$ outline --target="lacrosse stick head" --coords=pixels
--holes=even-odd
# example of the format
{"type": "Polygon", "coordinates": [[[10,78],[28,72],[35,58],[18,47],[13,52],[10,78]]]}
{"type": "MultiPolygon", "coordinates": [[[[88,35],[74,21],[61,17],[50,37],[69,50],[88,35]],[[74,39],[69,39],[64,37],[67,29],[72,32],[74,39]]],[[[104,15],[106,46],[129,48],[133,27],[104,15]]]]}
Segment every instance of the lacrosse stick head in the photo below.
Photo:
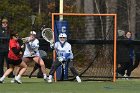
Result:
{"type": "Polygon", "coordinates": [[[54,43],[54,34],[51,28],[44,28],[42,31],[42,37],[48,42],[52,44],[54,43]]]}
{"type": "Polygon", "coordinates": [[[125,35],[125,31],[121,30],[118,30],[118,36],[124,36],[125,35]]]}

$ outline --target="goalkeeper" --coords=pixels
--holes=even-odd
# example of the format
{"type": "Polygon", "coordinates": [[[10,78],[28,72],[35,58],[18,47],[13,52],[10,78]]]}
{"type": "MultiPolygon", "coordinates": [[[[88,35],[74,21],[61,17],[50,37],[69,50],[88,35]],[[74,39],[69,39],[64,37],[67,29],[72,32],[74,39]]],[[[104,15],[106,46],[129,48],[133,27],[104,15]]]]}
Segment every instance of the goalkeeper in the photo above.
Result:
{"type": "Polygon", "coordinates": [[[76,71],[73,65],[73,62],[71,61],[73,58],[73,54],[71,49],[71,45],[67,42],[67,35],[64,33],[60,33],[59,36],[59,41],[54,44],[54,48],[57,54],[57,57],[56,62],[53,62],[49,75],[48,80],[49,83],[52,82],[52,78],[54,74],[54,73],[58,67],[62,64],[62,65],[66,63],[64,62],[68,62],[69,67],[72,73],[76,78],[77,82],[79,82],[80,84],[81,80],[79,76],[78,77],[78,72],[76,71]]]}

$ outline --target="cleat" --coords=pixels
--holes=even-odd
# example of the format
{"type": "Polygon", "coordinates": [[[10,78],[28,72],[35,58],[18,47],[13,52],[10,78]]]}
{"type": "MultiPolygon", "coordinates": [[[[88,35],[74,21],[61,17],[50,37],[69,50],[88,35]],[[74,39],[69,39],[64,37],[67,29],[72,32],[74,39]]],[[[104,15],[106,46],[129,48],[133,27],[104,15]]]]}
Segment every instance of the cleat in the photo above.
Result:
{"type": "Polygon", "coordinates": [[[79,76],[76,76],[76,79],[78,83],[81,83],[81,80],[79,76]]]}
{"type": "Polygon", "coordinates": [[[48,77],[44,77],[44,81],[47,81],[48,79],[48,77]]]}
{"type": "Polygon", "coordinates": [[[48,79],[48,83],[52,83],[52,79],[48,79]]]}
{"type": "Polygon", "coordinates": [[[49,75],[48,79],[48,83],[51,83],[52,81],[52,75],[49,75]]]}
{"type": "Polygon", "coordinates": [[[15,79],[14,77],[11,81],[11,83],[15,83],[15,79]]]}
{"type": "Polygon", "coordinates": [[[21,80],[15,79],[15,82],[19,84],[22,84],[21,80]]]}
{"type": "Polygon", "coordinates": [[[129,78],[129,76],[125,74],[123,77],[125,78],[123,79],[129,80],[128,76],[129,78]]]}
{"type": "Polygon", "coordinates": [[[31,78],[31,75],[29,75],[29,78],[31,78]]]}
{"type": "Polygon", "coordinates": [[[4,78],[3,80],[1,76],[0,81],[0,83],[4,83],[4,78]]]}
{"type": "Polygon", "coordinates": [[[5,82],[4,81],[0,81],[1,84],[5,82]]]}

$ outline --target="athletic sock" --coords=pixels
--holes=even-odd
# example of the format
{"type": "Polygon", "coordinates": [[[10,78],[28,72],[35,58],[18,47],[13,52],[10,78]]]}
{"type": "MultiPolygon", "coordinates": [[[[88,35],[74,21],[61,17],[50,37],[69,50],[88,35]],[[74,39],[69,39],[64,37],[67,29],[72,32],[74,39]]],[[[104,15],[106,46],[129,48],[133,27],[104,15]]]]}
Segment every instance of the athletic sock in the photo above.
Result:
{"type": "Polygon", "coordinates": [[[43,74],[43,78],[46,79],[47,79],[47,75],[45,74],[43,74]]]}
{"type": "Polygon", "coordinates": [[[14,78],[17,78],[16,74],[14,78]]]}
{"type": "Polygon", "coordinates": [[[18,81],[21,77],[21,75],[19,75],[15,77],[18,81]]]}
{"type": "Polygon", "coordinates": [[[81,81],[80,77],[78,76],[76,76],[76,79],[79,84],[81,81]]]}

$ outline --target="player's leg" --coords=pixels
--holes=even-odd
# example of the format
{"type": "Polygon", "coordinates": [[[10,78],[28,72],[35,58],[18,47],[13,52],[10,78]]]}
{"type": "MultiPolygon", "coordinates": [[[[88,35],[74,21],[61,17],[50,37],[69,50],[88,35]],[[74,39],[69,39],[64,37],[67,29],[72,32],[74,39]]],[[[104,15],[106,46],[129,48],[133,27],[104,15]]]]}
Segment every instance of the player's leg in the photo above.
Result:
{"type": "Polygon", "coordinates": [[[4,73],[4,55],[2,54],[0,54],[0,77],[2,77],[4,73]]]}
{"type": "Polygon", "coordinates": [[[23,61],[26,63],[30,62],[31,60],[31,59],[27,57],[23,57],[22,60],[23,61]]]}
{"type": "Polygon", "coordinates": [[[118,73],[122,76],[124,76],[126,68],[126,62],[123,62],[119,65],[121,66],[117,69],[117,73],[118,73]]]}
{"type": "Polygon", "coordinates": [[[41,68],[39,68],[37,74],[37,78],[43,78],[43,74],[41,70],[41,68]]]}
{"type": "Polygon", "coordinates": [[[33,60],[41,66],[41,70],[43,74],[44,80],[48,79],[47,78],[45,65],[43,60],[39,57],[34,57],[33,60]]]}
{"type": "MultiPolygon", "coordinates": [[[[6,53],[4,54],[6,63],[7,69],[9,69],[9,65],[8,58],[8,53],[6,53]]],[[[12,71],[8,76],[10,78],[14,78],[14,75],[12,71]]]]}
{"type": "Polygon", "coordinates": [[[16,70],[15,76],[16,77],[12,78],[11,83],[15,83],[15,79],[18,75],[21,69],[19,66],[16,70]]]}
{"type": "Polygon", "coordinates": [[[140,63],[140,56],[136,56],[136,59],[134,63],[132,71],[138,67],[140,63]]]}
{"type": "Polygon", "coordinates": [[[7,69],[3,76],[0,78],[0,83],[3,83],[4,79],[14,70],[14,66],[13,65],[9,65],[9,69],[7,69]]]}
{"type": "Polygon", "coordinates": [[[61,62],[60,62],[57,60],[54,62],[53,63],[50,70],[48,80],[49,83],[53,82],[52,81],[52,77],[54,74],[54,73],[56,70],[61,64],[61,62]]]}
{"type": "Polygon", "coordinates": [[[127,71],[126,75],[129,77],[130,76],[133,69],[133,58],[131,58],[129,63],[128,64],[127,71]]]}
{"type": "Polygon", "coordinates": [[[11,80],[11,83],[18,82],[16,83],[21,84],[22,83],[20,79],[21,78],[21,74],[25,72],[23,71],[26,71],[27,67],[26,62],[30,62],[31,61],[30,58],[24,57],[23,56],[22,60],[18,60],[17,64],[15,64],[19,66],[19,67],[16,72],[15,78],[11,80]]]}
{"type": "Polygon", "coordinates": [[[41,68],[39,64],[35,63],[35,65],[32,71],[29,76],[29,78],[31,78],[33,73],[39,68],[41,68]]]}
{"type": "Polygon", "coordinates": [[[27,66],[25,62],[23,61],[22,61],[19,66],[20,66],[21,69],[20,69],[19,73],[15,79],[17,83],[21,84],[22,83],[20,79],[21,77],[25,72],[27,68],[27,66]]]}
{"type": "Polygon", "coordinates": [[[69,60],[68,63],[70,69],[72,73],[76,78],[77,82],[80,83],[81,81],[81,80],[78,73],[74,67],[73,64],[73,62],[69,60]]]}

